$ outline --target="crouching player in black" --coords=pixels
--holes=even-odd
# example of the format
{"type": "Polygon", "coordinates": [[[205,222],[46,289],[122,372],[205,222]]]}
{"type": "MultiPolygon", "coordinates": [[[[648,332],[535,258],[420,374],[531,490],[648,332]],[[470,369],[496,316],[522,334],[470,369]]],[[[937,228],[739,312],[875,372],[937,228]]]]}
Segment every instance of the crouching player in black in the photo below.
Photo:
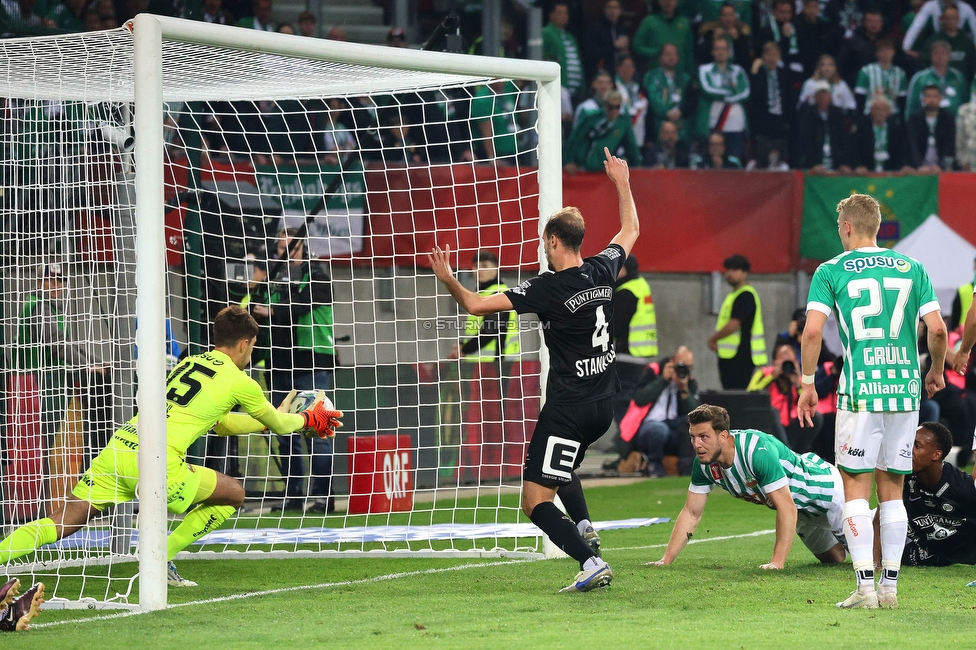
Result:
{"type": "Polygon", "coordinates": [[[613,416],[611,398],[619,387],[614,366],[615,353],[611,339],[614,283],[639,234],[639,227],[635,203],[630,189],[628,164],[605,149],[605,170],[617,189],[621,227],[606,249],[594,257],[583,259],[579,254],[585,231],[584,219],[576,208],[568,207],[556,211],[545,224],[542,241],[551,273],[541,274],[512,289],[486,297],[464,288],[452,274],[448,250],[435,247],[429,258],[432,269],[467,313],[478,316],[507,310],[538,315],[550,357],[546,399],[526,455],[523,476],[522,510],[556,545],[580,563],[581,569],[572,584],[560,591],[586,591],[609,584],[614,576],[608,564],[599,557],[599,538],[591,524],[579,477],[576,473],[588,446],[605,434],[613,416]],[[566,508],[571,521],[552,503],[557,493],[566,508]]]}
{"type": "MultiPolygon", "coordinates": [[[[917,428],[913,449],[913,470],[905,482],[903,499],[908,515],[908,535],[902,561],[903,565],[920,566],[946,566],[954,564],[976,564],[976,488],[973,477],[944,461],[952,447],[952,435],[944,425],[934,422],[924,422],[917,428]]],[[[976,586],[975,581],[968,586],[976,586]]]]}

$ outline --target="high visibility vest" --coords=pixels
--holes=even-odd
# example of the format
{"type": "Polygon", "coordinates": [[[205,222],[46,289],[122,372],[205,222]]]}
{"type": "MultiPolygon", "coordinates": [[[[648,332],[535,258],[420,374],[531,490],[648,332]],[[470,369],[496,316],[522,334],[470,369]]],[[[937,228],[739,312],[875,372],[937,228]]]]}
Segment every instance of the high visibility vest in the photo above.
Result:
{"type": "Polygon", "coordinates": [[[638,277],[624,283],[617,288],[618,291],[624,290],[629,291],[636,297],[637,301],[636,311],[630,321],[628,336],[628,344],[629,352],[632,356],[646,358],[656,357],[659,353],[656,320],[656,312],[650,287],[645,278],[638,277]]]}
{"type": "Polygon", "coordinates": [[[974,285],[971,283],[959,287],[958,292],[960,300],[960,325],[964,324],[973,300],[974,294],[974,285]]]}
{"type": "MultiPolygon", "coordinates": [[[[728,323],[731,318],[732,307],[735,300],[741,293],[748,292],[753,295],[756,307],[755,314],[750,335],[752,362],[757,366],[762,366],[768,363],[762,318],[760,299],[754,288],[749,285],[744,285],[726,297],[721,307],[716,325],[716,331],[720,330],[728,323]]],[[[717,341],[717,352],[720,359],[732,359],[738,351],[740,343],[740,329],[717,341]]]]}
{"type": "MultiPolygon", "coordinates": [[[[511,310],[505,323],[499,323],[499,329],[503,328],[506,333],[505,345],[502,352],[504,357],[517,357],[520,353],[520,345],[518,333],[517,315],[515,311],[511,310]]],[[[487,362],[494,361],[496,357],[497,339],[494,338],[476,352],[463,357],[465,361],[474,362],[487,362]]],[[[480,334],[484,321],[484,317],[469,314],[465,322],[464,334],[468,339],[476,337],[480,334]]],[[[496,283],[478,291],[478,296],[486,297],[508,290],[508,286],[503,283],[496,283]]]]}

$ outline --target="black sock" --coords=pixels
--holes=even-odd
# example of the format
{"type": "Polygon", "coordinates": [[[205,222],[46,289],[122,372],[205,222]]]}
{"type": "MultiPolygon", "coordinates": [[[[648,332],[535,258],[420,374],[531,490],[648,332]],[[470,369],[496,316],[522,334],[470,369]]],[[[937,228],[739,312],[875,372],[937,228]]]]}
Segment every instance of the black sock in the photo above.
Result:
{"type": "Polygon", "coordinates": [[[580,563],[581,569],[584,562],[596,555],[583,539],[574,523],[551,502],[544,502],[535,506],[530,517],[531,521],[539,528],[546,533],[555,545],[580,563]]]}
{"type": "Polygon", "coordinates": [[[576,472],[572,472],[572,482],[561,486],[557,491],[559,497],[566,509],[567,513],[576,524],[585,519],[590,520],[588,510],[580,480],[576,472]]]}

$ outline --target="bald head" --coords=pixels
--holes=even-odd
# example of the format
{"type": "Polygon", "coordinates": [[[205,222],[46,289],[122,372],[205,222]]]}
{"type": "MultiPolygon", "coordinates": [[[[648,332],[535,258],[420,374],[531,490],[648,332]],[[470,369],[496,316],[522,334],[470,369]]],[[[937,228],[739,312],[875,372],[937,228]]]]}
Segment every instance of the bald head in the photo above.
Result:
{"type": "Polygon", "coordinates": [[[683,363],[691,367],[694,363],[694,356],[690,349],[686,346],[682,345],[676,351],[674,358],[675,363],[683,363]]]}

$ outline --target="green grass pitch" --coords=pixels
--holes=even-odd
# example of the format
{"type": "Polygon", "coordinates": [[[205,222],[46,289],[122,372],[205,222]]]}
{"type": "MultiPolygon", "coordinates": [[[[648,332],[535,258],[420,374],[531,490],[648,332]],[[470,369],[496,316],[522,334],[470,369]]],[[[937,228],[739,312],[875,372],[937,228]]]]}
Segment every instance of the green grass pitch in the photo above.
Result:
{"type": "MultiPolygon", "coordinates": [[[[976,577],[976,568],[962,566],[934,569],[907,568],[902,572],[899,610],[841,611],[832,606],[854,588],[850,566],[823,567],[796,539],[785,571],[771,573],[758,568],[771,557],[774,512],[715,492],[711,496],[695,540],[671,567],[649,568],[640,564],[661,557],[672,524],[602,533],[604,554],[617,576],[609,588],[585,594],[557,594],[578,571],[573,560],[528,561],[440,559],[355,559],[226,561],[181,561],[181,572],[202,585],[193,589],[170,589],[169,598],[174,607],[165,612],[91,620],[111,613],[45,611],[28,633],[2,635],[2,648],[154,649],[159,648],[472,648],[936,648],[973,646],[971,625],[976,605],[976,590],[964,585],[976,577]],[[247,596],[264,590],[285,590],[276,593],[247,596]]],[[[676,517],[685,497],[686,477],[586,489],[594,521],[642,516],[676,517]]]]}

